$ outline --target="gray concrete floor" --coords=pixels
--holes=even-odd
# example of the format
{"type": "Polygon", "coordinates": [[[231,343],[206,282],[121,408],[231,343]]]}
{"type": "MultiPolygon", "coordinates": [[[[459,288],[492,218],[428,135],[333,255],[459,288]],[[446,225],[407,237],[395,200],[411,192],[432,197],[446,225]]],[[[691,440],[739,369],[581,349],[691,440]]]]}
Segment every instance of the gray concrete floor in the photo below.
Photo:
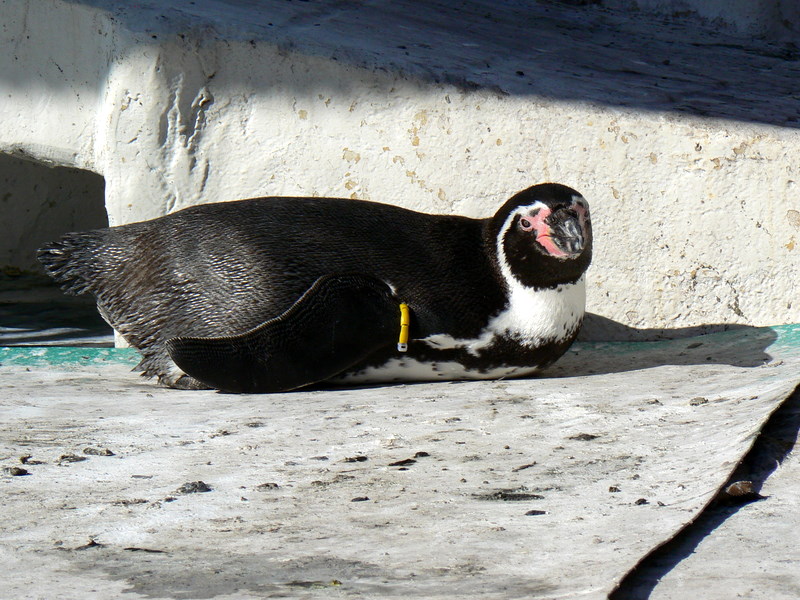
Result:
{"type": "Polygon", "coordinates": [[[792,392],[800,379],[800,327],[748,328],[695,338],[648,343],[581,343],[541,379],[425,384],[352,389],[334,388],[264,396],[164,390],[130,372],[137,360],[134,351],[106,348],[0,347],[0,448],[2,513],[0,530],[1,598],[142,598],[389,597],[613,598],[796,598],[800,584],[800,562],[794,536],[799,522],[796,444],[800,398],[792,392]],[[717,502],[718,492],[730,479],[751,479],[765,499],[743,505],[717,502]]]}

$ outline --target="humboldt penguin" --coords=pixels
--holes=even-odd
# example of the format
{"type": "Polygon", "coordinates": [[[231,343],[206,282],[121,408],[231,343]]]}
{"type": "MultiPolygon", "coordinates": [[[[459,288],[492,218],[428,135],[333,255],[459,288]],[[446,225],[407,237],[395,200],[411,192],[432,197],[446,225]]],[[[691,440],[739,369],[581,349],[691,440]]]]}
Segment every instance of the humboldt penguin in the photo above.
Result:
{"type": "Polygon", "coordinates": [[[143,358],[136,369],[170,387],[247,393],[288,391],[319,382],[354,384],[407,381],[525,377],[560,358],[576,337],[585,312],[584,275],[591,261],[592,235],[588,203],[578,192],[561,184],[545,183],[515,193],[493,216],[485,219],[426,214],[376,202],[333,198],[269,197],[199,205],[148,221],[68,235],[38,250],[38,259],[68,294],[94,294],[101,315],[143,358]]]}

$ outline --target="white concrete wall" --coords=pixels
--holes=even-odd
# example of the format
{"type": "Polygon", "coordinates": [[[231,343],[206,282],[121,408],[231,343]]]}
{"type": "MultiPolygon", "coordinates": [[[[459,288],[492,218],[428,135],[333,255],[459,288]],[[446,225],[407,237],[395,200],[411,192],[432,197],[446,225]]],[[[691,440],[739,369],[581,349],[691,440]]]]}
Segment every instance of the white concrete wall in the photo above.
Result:
{"type": "Polygon", "coordinates": [[[0,46],[3,50],[0,59],[0,83],[2,90],[0,109],[0,149],[4,152],[28,156],[49,164],[95,170],[95,141],[99,125],[97,112],[101,105],[114,41],[109,38],[113,23],[107,14],[88,6],[57,0],[26,1],[14,0],[0,4],[0,46]]]}
{"type": "MultiPolygon", "coordinates": [[[[197,2],[191,14],[173,5],[162,10],[154,3],[39,1],[0,4],[0,20],[6,24],[0,45],[13,50],[0,56],[0,120],[14,125],[0,130],[0,150],[93,170],[105,176],[107,211],[113,225],[148,218],[196,203],[265,195],[330,195],[370,199],[433,212],[486,216],[517,190],[542,181],[558,181],[581,190],[592,203],[597,255],[589,277],[589,310],[634,327],[684,327],[715,323],[765,324],[800,321],[796,279],[800,245],[800,173],[795,158],[800,148],[800,131],[791,127],[683,115],[657,107],[614,106],[613,93],[628,89],[632,69],[654,69],[643,55],[641,65],[622,56],[613,71],[602,54],[620,35],[610,27],[607,45],[597,45],[598,59],[570,23],[588,13],[535,13],[565,29],[563,39],[526,30],[526,4],[472,4],[438,20],[411,12],[397,3],[380,2],[324,13],[282,2],[255,15],[242,0],[197,2]],[[568,63],[559,74],[547,69],[578,47],[575,61],[596,60],[580,81],[568,63]]],[[[636,90],[623,103],[644,102],[661,78],[636,90]]],[[[766,115],[756,100],[740,107],[742,114],[766,115]]],[[[692,46],[667,42],[668,52],[698,53],[692,46]]],[[[681,73],[668,72],[679,87],[681,73]]]]}

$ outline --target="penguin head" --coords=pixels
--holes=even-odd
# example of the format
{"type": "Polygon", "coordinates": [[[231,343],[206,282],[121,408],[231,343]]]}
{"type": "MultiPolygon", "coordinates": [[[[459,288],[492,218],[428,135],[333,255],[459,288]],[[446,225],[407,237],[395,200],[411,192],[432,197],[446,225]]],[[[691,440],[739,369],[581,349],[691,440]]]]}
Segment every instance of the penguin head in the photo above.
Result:
{"type": "Polygon", "coordinates": [[[506,278],[510,276],[526,286],[535,288],[550,287],[577,281],[587,269],[591,261],[592,245],[592,233],[588,202],[576,191],[561,184],[547,183],[531,187],[516,194],[503,205],[491,221],[492,236],[495,240],[497,259],[502,273],[506,278]]]}

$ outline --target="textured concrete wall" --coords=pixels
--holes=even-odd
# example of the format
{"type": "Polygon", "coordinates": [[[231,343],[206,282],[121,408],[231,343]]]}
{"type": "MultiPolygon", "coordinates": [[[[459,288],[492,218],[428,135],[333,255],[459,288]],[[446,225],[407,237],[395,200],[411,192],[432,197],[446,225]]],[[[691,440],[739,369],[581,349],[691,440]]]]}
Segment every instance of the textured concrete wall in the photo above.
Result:
{"type": "Polygon", "coordinates": [[[0,46],[3,50],[0,60],[0,85],[2,89],[0,151],[33,158],[54,166],[69,166],[97,170],[94,160],[97,131],[102,130],[98,120],[105,90],[105,78],[109,68],[114,40],[108,38],[113,25],[109,15],[90,6],[58,0],[0,2],[0,46]]]}
{"type": "Polygon", "coordinates": [[[652,12],[672,17],[698,17],[719,26],[728,27],[744,34],[765,36],[774,39],[785,38],[800,31],[800,5],[794,0],[601,0],[602,4],[607,7],[629,10],[640,10],[652,12]]]}
{"type": "Polygon", "coordinates": [[[40,271],[41,267],[35,257],[35,250],[45,242],[56,238],[67,231],[77,231],[106,226],[107,222],[104,201],[104,183],[102,177],[93,173],[68,167],[50,167],[34,162],[0,154],[0,209],[2,213],[2,234],[0,238],[0,266],[29,271],[40,271]]]}
{"type": "Polygon", "coordinates": [[[0,4],[4,53],[0,73],[0,120],[15,124],[0,131],[0,150],[89,169],[105,176],[107,210],[114,225],[153,217],[196,203],[265,195],[330,195],[370,199],[432,212],[487,216],[513,192],[541,181],[559,181],[581,190],[592,203],[597,242],[588,295],[589,310],[637,328],[689,327],[713,323],[763,324],[800,321],[796,282],[800,237],[800,174],[795,158],[800,147],[796,59],[735,44],[705,31],[655,28],[659,23],[593,8],[561,8],[516,2],[439,4],[420,12],[398,2],[375,1],[354,7],[299,7],[283,2],[255,15],[246,1],[199,1],[190,9],[151,3],[45,1],[0,4]]]}

